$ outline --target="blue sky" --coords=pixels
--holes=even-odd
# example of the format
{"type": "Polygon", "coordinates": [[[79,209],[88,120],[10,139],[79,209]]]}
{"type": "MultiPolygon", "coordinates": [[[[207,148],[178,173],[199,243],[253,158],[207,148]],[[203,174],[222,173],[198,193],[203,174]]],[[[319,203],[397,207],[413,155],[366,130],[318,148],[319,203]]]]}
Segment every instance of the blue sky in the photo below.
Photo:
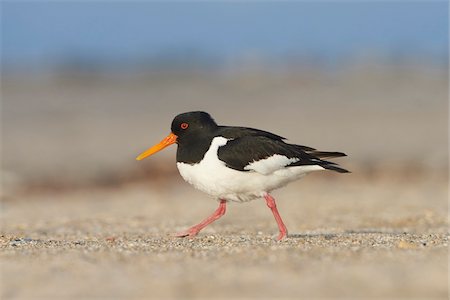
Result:
{"type": "Polygon", "coordinates": [[[140,61],[172,59],[176,57],[223,62],[227,62],[251,55],[255,55],[269,61],[283,61],[290,58],[306,57],[331,62],[367,54],[398,58],[403,56],[418,57],[432,61],[445,62],[448,48],[448,5],[446,1],[427,2],[390,1],[358,2],[216,2],[161,2],[139,1],[135,2],[81,1],[66,2],[60,1],[39,1],[27,2],[2,1],[2,62],[8,66],[46,66],[77,58],[111,64],[135,63],[140,61]]]}

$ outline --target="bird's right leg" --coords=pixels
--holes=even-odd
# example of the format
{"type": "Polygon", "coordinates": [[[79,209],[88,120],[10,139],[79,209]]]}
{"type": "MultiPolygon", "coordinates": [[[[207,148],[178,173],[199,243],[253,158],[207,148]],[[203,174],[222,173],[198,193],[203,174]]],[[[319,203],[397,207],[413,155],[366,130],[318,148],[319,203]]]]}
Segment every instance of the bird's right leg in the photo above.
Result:
{"type": "Polygon", "coordinates": [[[288,232],[286,227],[281,218],[276,206],[275,200],[270,194],[266,193],[264,196],[267,205],[271,210],[274,216],[279,228],[279,235],[276,240],[281,240],[287,237],[288,232]]]}

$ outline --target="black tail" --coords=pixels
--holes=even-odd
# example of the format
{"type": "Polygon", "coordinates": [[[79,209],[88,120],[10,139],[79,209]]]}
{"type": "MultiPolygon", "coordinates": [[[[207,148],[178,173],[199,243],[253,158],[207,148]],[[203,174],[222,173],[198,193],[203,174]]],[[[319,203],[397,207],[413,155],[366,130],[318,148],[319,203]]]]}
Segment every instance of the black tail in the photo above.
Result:
{"type": "MultiPolygon", "coordinates": [[[[321,159],[328,158],[332,158],[348,156],[344,153],[340,152],[336,152],[316,151],[311,151],[310,154],[321,159]]],[[[328,170],[337,171],[335,172],[344,173],[349,173],[351,172],[341,167],[336,163],[332,162],[323,160],[319,165],[328,170]]]]}
{"type": "Polygon", "coordinates": [[[289,145],[295,147],[298,152],[299,150],[299,156],[305,158],[306,162],[302,160],[291,165],[319,165],[325,169],[330,170],[341,173],[351,173],[351,172],[341,167],[336,163],[322,159],[342,157],[348,156],[344,152],[339,152],[319,151],[313,148],[305,146],[297,145],[289,145]]]}
{"type": "Polygon", "coordinates": [[[311,151],[310,154],[316,157],[321,158],[328,158],[341,157],[348,156],[344,153],[340,152],[336,152],[318,151],[311,151]]]}
{"type": "Polygon", "coordinates": [[[323,164],[320,164],[323,168],[334,171],[341,173],[351,173],[351,172],[345,169],[344,169],[333,163],[327,162],[325,160],[323,164]]]}

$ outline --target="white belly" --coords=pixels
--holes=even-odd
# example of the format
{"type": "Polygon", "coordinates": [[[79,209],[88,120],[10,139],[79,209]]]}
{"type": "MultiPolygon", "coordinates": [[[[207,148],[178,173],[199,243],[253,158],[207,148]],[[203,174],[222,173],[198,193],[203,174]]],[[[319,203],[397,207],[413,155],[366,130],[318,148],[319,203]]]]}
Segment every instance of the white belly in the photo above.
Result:
{"type": "Polygon", "coordinates": [[[211,146],[201,162],[193,165],[179,162],[177,166],[182,177],[196,188],[214,197],[215,198],[241,202],[248,201],[261,197],[266,193],[283,186],[302,177],[312,171],[324,169],[318,165],[283,168],[267,174],[263,174],[253,171],[244,172],[228,168],[225,163],[219,160],[217,156],[217,151],[219,147],[226,144],[227,139],[221,137],[217,137],[212,140],[211,146]]]}

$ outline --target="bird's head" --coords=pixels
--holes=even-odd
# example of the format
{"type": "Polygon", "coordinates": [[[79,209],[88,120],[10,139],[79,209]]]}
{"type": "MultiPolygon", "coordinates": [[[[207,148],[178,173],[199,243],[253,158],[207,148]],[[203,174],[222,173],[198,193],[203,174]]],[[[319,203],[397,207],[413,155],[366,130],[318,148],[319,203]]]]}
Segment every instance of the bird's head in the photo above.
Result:
{"type": "Polygon", "coordinates": [[[215,130],[217,127],[216,123],[208,113],[201,111],[195,111],[179,114],[173,119],[171,127],[171,133],[159,143],[153,146],[139,155],[136,159],[141,160],[175,143],[182,143],[189,140],[193,141],[200,135],[204,135],[215,130]]]}

